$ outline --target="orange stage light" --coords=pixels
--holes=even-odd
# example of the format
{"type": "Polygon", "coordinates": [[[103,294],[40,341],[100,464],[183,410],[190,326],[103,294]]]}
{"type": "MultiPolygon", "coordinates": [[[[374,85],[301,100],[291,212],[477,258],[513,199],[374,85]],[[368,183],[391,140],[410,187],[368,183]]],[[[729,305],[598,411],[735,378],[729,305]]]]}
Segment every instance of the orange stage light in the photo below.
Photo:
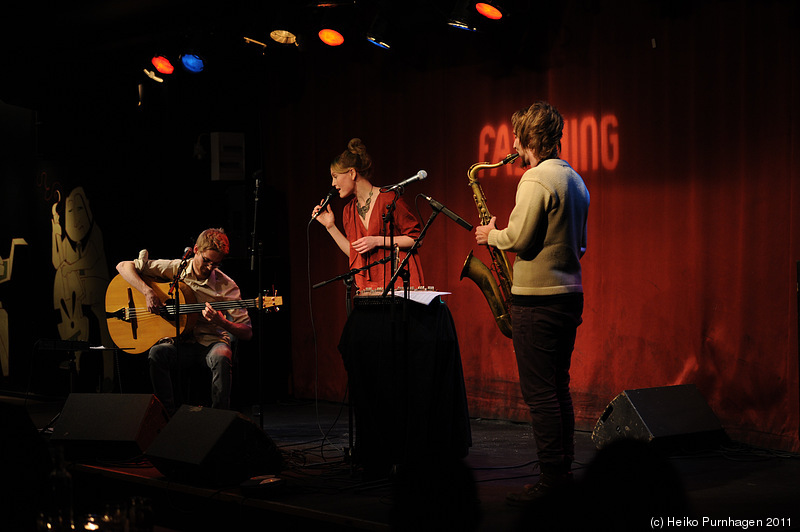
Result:
{"type": "Polygon", "coordinates": [[[322,42],[330,46],[337,46],[341,45],[344,41],[344,37],[338,31],[331,29],[321,29],[318,35],[322,42]]]}
{"type": "Polygon", "coordinates": [[[482,15],[488,18],[493,20],[497,20],[502,19],[503,15],[501,11],[495,7],[489,4],[485,3],[476,3],[475,7],[478,12],[482,15]]]}
{"type": "Polygon", "coordinates": [[[157,71],[163,74],[172,74],[174,71],[174,67],[171,63],[166,57],[162,56],[154,56],[151,61],[153,65],[157,71]]]}

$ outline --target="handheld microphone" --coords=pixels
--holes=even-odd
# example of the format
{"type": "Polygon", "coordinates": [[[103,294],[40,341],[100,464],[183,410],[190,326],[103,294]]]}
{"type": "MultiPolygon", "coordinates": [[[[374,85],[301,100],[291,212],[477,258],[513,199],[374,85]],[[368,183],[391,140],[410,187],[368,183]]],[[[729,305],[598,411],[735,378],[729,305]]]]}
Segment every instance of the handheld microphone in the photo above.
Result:
{"type": "Polygon", "coordinates": [[[314,220],[321,213],[325,210],[327,206],[330,202],[334,195],[338,193],[337,187],[332,187],[324,199],[319,209],[316,214],[312,215],[311,220],[314,220]]]}
{"type": "Polygon", "coordinates": [[[423,180],[427,178],[427,172],[424,170],[420,170],[413,176],[401,182],[391,186],[385,189],[386,191],[390,191],[398,189],[402,189],[409,184],[414,182],[423,180]]]}
{"type": "Polygon", "coordinates": [[[429,203],[433,209],[443,213],[451,219],[466,229],[470,231],[473,229],[473,225],[468,222],[433,198],[429,196],[422,195],[429,203]]]}
{"type": "Polygon", "coordinates": [[[193,248],[188,246],[184,248],[184,253],[181,260],[185,260],[189,258],[189,257],[192,253],[193,248]]]}

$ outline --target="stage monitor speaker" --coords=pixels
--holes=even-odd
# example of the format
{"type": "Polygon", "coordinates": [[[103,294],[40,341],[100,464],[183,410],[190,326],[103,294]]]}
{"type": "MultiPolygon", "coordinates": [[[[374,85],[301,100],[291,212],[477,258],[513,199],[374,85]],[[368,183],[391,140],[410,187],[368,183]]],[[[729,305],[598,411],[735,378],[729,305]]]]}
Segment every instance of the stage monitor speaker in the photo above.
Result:
{"type": "Polygon", "coordinates": [[[282,455],[272,440],[253,422],[237,412],[196,406],[182,405],[165,428],[145,453],[152,465],[166,477],[189,483],[218,486],[236,485],[254,476],[279,473],[285,467],[282,455]]]}
{"type": "Polygon", "coordinates": [[[612,400],[598,420],[592,434],[592,440],[599,449],[613,441],[625,438],[630,438],[651,442],[662,451],[668,453],[706,449],[715,447],[726,441],[727,437],[720,422],[697,389],[693,384],[629,390],[625,390],[612,400]]]}
{"type": "Polygon", "coordinates": [[[69,459],[76,460],[98,458],[132,459],[143,454],[147,448],[169,421],[169,415],[160,402],[153,394],[106,394],[74,393],[69,395],[53,429],[50,441],[62,444],[69,459]]]}

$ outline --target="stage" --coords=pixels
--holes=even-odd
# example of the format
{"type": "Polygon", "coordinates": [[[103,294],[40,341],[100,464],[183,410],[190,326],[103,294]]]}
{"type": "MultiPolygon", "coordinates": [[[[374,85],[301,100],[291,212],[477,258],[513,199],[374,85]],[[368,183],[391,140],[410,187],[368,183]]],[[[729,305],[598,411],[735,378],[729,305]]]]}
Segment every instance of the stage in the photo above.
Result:
{"type": "MultiPolygon", "coordinates": [[[[153,508],[156,530],[282,530],[291,527],[331,530],[450,529],[473,530],[641,530],[655,528],[714,528],[718,530],[800,529],[800,512],[795,505],[800,498],[800,461],[797,455],[752,448],[732,442],[713,449],[696,450],[693,454],[653,455],[637,446],[617,449],[617,454],[598,455],[589,433],[577,432],[577,454],[574,466],[575,487],[529,510],[506,505],[505,494],[537,479],[532,435],[528,425],[495,420],[470,419],[472,445],[466,458],[431,460],[400,464],[385,478],[366,478],[356,460],[351,459],[348,410],[347,406],[304,399],[264,405],[263,430],[279,449],[285,464],[272,482],[258,486],[206,486],[189,484],[165,477],[142,456],[134,460],[92,460],[68,463],[74,480],[76,516],[104,513],[108,507],[127,504],[131,497],[144,497],[153,508]]],[[[29,400],[5,395],[0,402],[23,406],[38,430],[47,427],[62,408],[62,400],[29,400]]],[[[258,406],[245,414],[259,424],[258,406]]],[[[4,478],[4,484],[12,486],[14,481],[4,478]]]]}

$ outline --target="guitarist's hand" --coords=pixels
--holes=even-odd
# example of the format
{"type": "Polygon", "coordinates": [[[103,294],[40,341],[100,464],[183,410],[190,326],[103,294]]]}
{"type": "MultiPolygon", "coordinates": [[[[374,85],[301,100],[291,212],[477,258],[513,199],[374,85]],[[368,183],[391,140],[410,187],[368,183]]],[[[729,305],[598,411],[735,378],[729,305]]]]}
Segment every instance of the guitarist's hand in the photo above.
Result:
{"type": "Polygon", "coordinates": [[[202,312],[204,319],[209,322],[219,326],[223,326],[226,321],[223,316],[222,312],[216,310],[211,307],[210,303],[206,302],[205,307],[202,312]]]}
{"type": "Polygon", "coordinates": [[[146,300],[147,307],[150,312],[154,314],[159,314],[162,306],[163,308],[163,304],[155,292],[155,291],[148,287],[148,290],[144,293],[146,300]]]}

